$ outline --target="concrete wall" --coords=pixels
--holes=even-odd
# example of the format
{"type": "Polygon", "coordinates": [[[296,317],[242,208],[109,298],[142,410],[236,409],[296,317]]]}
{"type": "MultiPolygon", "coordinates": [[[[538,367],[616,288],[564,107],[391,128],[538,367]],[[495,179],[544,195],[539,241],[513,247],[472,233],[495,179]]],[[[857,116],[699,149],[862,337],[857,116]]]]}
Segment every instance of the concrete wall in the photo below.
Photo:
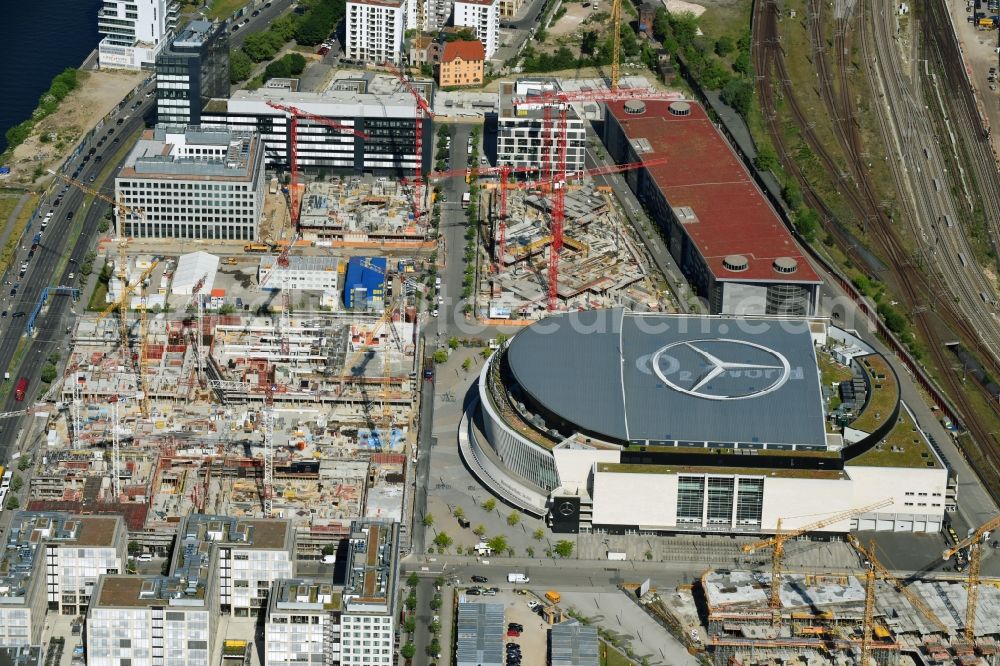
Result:
{"type": "Polygon", "coordinates": [[[652,529],[671,529],[677,525],[677,475],[654,473],[621,473],[599,472],[594,475],[593,525],[618,525],[648,527],[652,529]]]}

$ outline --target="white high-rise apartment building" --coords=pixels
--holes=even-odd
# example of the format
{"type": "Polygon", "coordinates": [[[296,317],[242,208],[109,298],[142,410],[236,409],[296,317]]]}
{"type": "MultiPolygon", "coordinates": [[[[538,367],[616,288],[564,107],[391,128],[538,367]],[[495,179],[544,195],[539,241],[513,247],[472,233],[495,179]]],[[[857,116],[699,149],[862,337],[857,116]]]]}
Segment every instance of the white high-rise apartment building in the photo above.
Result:
{"type": "Polygon", "coordinates": [[[264,666],[294,666],[305,663],[327,665],[340,664],[340,637],[341,591],[327,582],[300,580],[282,580],[275,583],[270,600],[265,625],[265,643],[264,666]]]}
{"type": "Polygon", "coordinates": [[[178,16],[178,3],[174,0],[104,0],[98,14],[98,30],[104,36],[99,45],[99,66],[103,68],[136,70],[154,68],[156,57],[176,27],[178,16]]]}
{"type": "MultiPolygon", "coordinates": [[[[497,140],[497,164],[518,167],[554,164],[558,154],[558,103],[541,101],[538,96],[558,92],[558,88],[552,81],[539,79],[520,79],[515,82],[500,82],[497,140]],[[544,108],[550,105],[552,122],[546,124],[544,108]]],[[[566,131],[566,170],[570,173],[585,169],[586,133],[584,123],[571,105],[567,112],[566,131]]]]}
{"type": "Polygon", "coordinates": [[[341,666],[391,666],[394,662],[394,622],[398,564],[398,523],[363,520],[353,523],[348,552],[347,577],[343,595],[343,612],[341,618],[341,666]]]}
{"type": "Polygon", "coordinates": [[[118,573],[123,570],[126,556],[126,531],[120,516],[78,516],[56,512],[17,512],[6,535],[6,543],[0,563],[0,647],[16,647],[39,643],[47,608],[69,615],[85,612],[93,587],[101,575],[118,573]]]}
{"type": "Polygon", "coordinates": [[[499,46],[500,16],[500,0],[457,0],[454,4],[454,25],[469,27],[473,29],[477,38],[481,41],[484,47],[487,59],[491,58],[499,46]]]}
{"type": "Polygon", "coordinates": [[[346,22],[345,59],[360,62],[381,63],[388,60],[399,65],[402,59],[404,33],[408,26],[408,18],[413,14],[415,26],[415,10],[411,13],[410,6],[415,7],[415,1],[399,0],[364,0],[362,1],[348,1],[346,5],[346,22]]]}

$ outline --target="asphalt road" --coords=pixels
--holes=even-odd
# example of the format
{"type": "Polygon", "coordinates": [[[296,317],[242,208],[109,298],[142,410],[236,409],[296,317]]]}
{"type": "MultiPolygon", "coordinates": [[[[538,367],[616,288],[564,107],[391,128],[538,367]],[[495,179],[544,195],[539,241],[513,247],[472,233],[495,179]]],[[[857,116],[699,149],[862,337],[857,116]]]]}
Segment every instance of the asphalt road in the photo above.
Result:
{"type": "Polygon", "coordinates": [[[234,32],[230,29],[230,45],[231,49],[240,48],[248,35],[256,32],[260,32],[266,29],[270,22],[274,20],[290,7],[293,1],[289,0],[271,0],[271,7],[263,6],[259,9],[260,13],[258,16],[248,16],[249,22],[247,25],[242,25],[234,32]]]}
{"type": "MultiPolygon", "coordinates": [[[[85,193],[71,186],[67,189],[59,206],[52,205],[64,188],[57,183],[40,203],[38,219],[25,231],[22,246],[4,279],[0,308],[12,314],[0,319],[0,367],[9,369],[12,383],[22,376],[30,380],[25,402],[15,400],[13,387],[3,403],[3,411],[14,411],[30,406],[40,392],[39,368],[51,352],[63,347],[73,305],[71,297],[51,295],[36,321],[34,337],[19,369],[9,367],[22,335],[26,334],[27,320],[46,286],[69,285],[68,273],[78,273],[80,264],[94,243],[99,222],[105,214],[108,204],[96,198],[85,211],[83,207],[85,193]],[[50,209],[54,213],[23,278],[18,277],[19,265],[26,259],[32,238],[39,229],[40,221],[50,209]],[[74,221],[66,218],[71,211],[76,216],[85,216],[82,231],[77,238],[69,238],[74,221]],[[60,261],[68,252],[70,259],[61,275],[54,274],[60,261]],[[20,283],[17,295],[9,296],[9,283],[20,283]],[[26,316],[13,318],[15,312],[24,312],[26,316]]],[[[128,137],[146,124],[145,116],[155,113],[154,98],[143,95],[136,99],[141,105],[135,110],[129,102],[94,138],[94,144],[113,127],[114,133],[95,154],[110,157],[121,148],[122,142],[112,143],[115,136],[128,137]],[[117,118],[125,118],[121,126],[116,124],[117,118]]],[[[67,163],[66,172],[70,176],[80,164],[84,165],[77,178],[96,190],[112,194],[119,165],[102,181],[88,182],[108,166],[107,162],[81,161],[90,148],[89,143],[77,158],[67,163]]],[[[28,415],[0,421],[0,460],[7,460],[17,442],[17,434],[32,416],[28,415]]],[[[156,82],[150,82],[143,91],[152,90],[156,82]]]]}

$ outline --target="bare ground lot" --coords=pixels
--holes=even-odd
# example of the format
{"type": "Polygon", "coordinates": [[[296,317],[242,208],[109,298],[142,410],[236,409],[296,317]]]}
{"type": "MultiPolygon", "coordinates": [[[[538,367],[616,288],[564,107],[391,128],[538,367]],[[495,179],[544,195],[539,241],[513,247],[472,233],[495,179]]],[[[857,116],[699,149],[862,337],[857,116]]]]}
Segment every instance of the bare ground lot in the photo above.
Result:
{"type": "Polygon", "coordinates": [[[10,175],[5,182],[10,185],[33,186],[40,167],[42,173],[63,161],[73,149],[81,137],[107,114],[112,111],[126,94],[142,81],[145,75],[141,72],[99,71],[80,71],[78,88],[65,98],[57,111],[37,124],[31,136],[14,151],[10,175]],[[47,143],[40,140],[46,135],[51,137],[47,143]]]}

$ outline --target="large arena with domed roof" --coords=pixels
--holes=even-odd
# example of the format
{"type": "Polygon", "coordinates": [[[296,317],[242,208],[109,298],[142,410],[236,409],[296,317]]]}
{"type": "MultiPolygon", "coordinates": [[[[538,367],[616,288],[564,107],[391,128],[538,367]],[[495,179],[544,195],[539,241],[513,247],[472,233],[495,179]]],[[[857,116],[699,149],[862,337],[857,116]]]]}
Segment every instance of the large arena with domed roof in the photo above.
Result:
{"type": "Polygon", "coordinates": [[[858,529],[938,532],[947,504],[955,502],[944,463],[900,399],[897,379],[887,361],[861,340],[821,319],[794,317],[747,317],[664,315],[611,309],[553,315],[522,330],[493,354],[478,378],[478,400],[463,422],[459,440],[464,460],[484,485],[505,502],[534,515],[546,516],[556,532],[664,533],[701,532],[752,534],[774,532],[779,517],[785,530],[814,521],[817,516],[879,503],[883,507],[828,526],[830,533],[858,529]]]}

